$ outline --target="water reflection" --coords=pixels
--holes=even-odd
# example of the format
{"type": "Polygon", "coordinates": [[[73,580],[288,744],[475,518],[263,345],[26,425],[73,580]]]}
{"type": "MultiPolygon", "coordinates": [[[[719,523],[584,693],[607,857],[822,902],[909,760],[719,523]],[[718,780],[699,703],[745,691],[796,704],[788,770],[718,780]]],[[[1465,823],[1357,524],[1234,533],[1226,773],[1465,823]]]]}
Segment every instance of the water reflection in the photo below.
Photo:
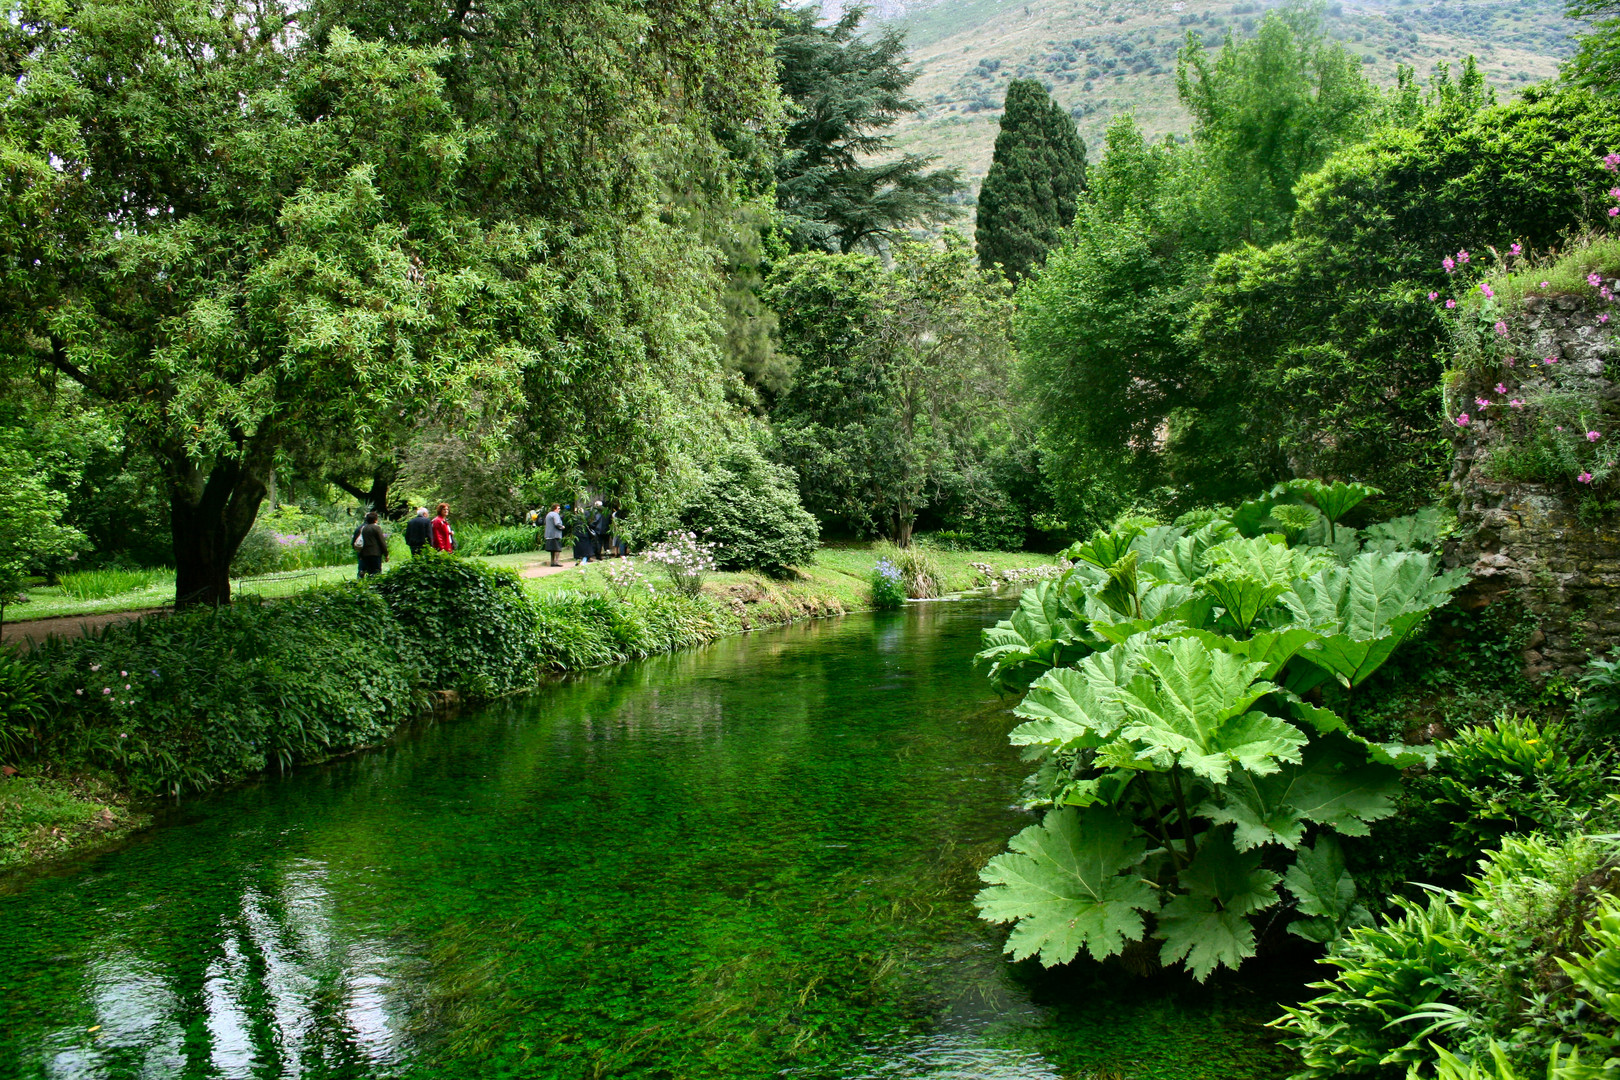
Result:
{"type": "MultiPolygon", "coordinates": [[[[723,1078],[970,1075],[1047,1080],[1053,1060],[1046,1019],[1000,956],[1000,934],[971,917],[977,870],[1028,818],[1007,808],[1024,769],[1006,742],[1006,709],[966,663],[995,607],[942,603],[922,612],[808,624],[561,682],[527,698],[423,729],[383,750],[201,802],[187,823],[156,831],[65,876],[38,878],[0,901],[0,1077],[370,1077],[723,1078]]],[[[1100,1061],[1136,1037],[1124,1027],[1088,1036],[1100,1061]]],[[[1244,1039],[1205,1019],[1212,1038],[1244,1039]]],[[[1239,1069],[1229,1080],[1271,1075],[1239,1069]]]]}

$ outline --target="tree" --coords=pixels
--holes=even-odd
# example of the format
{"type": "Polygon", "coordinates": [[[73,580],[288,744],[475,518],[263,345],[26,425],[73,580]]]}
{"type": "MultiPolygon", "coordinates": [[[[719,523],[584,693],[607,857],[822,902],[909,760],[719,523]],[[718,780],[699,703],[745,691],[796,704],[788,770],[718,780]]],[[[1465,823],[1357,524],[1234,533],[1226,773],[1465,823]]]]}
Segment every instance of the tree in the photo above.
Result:
{"type": "Polygon", "coordinates": [[[1251,461],[1281,459],[1302,473],[1361,479],[1381,486],[1398,506],[1430,502],[1450,455],[1449,439],[1433,423],[1440,406],[1442,359],[1449,347],[1442,303],[1457,292],[1441,260],[1464,249],[1489,259],[1490,248],[1543,250],[1604,218],[1600,195],[1614,183],[1602,160],[1620,141],[1620,126],[1607,99],[1581,89],[1531,92],[1505,106],[1489,107],[1477,71],[1465,64],[1461,79],[1440,82],[1423,114],[1341,152],[1300,183],[1294,238],[1275,245],[1234,251],[1215,264],[1202,298],[1192,309],[1188,338],[1200,351],[1193,383],[1221,389],[1223,404],[1211,409],[1206,427],[1242,432],[1210,466],[1216,472],[1251,461]]]}
{"type": "Polygon", "coordinates": [[[1047,252],[1059,243],[1063,231],[1073,222],[1079,197],[1085,187],[1086,149],[1072,118],[1034,79],[1018,79],[1009,83],[992,162],[979,193],[976,234],[980,264],[987,269],[999,264],[1012,279],[1019,280],[1044,262],[1047,252]]]}
{"type": "Polygon", "coordinates": [[[1244,494],[1285,472],[1288,464],[1271,444],[1256,445],[1230,420],[1244,393],[1238,381],[1213,379],[1198,366],[1198,350],[1185,338],[1186,316],[1220,253],[1287,234],[1293,214],[1294,185],[1337,148],[1357,138],[1373,118],[1377,100],[1347,53],[1323,41],[1315,23],[1297,12],[1268,14],[1254,40],[1227,43],[1213,64],[1195,36],[1183,49],[1178,82],[1183,103],[1195,119],[1192,143],[1148,145],[1128,116],[1110,126],[1105,156],[1088,177],[1089,188],[1063,245],[1049,255],[1045,271],[1020,294],[1019,331],[1027,388],[1036,404],[1041,444],[1061,503],[1071,517],[1103,518],[1138,499],[1175,505],[1195,489],[1203,501],[1244,494]]]}
{"type": "Polygon", "coordinates": [[[1620,0],[1566,0],[1566,12],[1569,17],[1589,24],[1587,32],[1578,36],[1579,45],[1576,54],[1565,68],[1564,77],[1593,90],[1612,94],[1620,89],[1620,0]]]}
{"type": "Polygon", "coordinates": [[[483,425],[523,412],[576,434],[580,457],[605,446],[641,460],[634,477],[679,448],[689,413],[717,397],[714,254],[657,213],[656,193],[701,155],[711,120],[771,117],[767,54],[758,9],[750,1],[547,4],[519,1],[450,10],[426,4],[154,4],[144,0],[95,0],[73,7],[28,4],[7,31],[24,42],[0,114],[0,352],[20,366],[81,383],[159,460],[169,492],[179,604],[224,602],[231,556],[254,520],[274,458],[283,448],[389,451],[417,424],[449,418],[483,425]],[[647,147],[646,130],[695,131],[688,160],[647,147]],[[617,376],[589,403],[573,385],[604,370],[617,376]],[[360,41],[351,26],[390,40],[360,41]]]}
{"type": "Polygon", "coordinates": [[[904,94],[917,76],[907,69],[901,32],[889,28],[870,41],[857,33],[867,8],[850,6],[832,27],[819,26],[817,6],[780,10],[774,21],[781,90],[794,106],[776,173],[778,206],[787,219],[790,240],[795,250],[818,249],[848,253],[885,242],[911,225],[944,223],[959,215],[954,200],[965,187],[956,168],[928,170],[935,158],[906,154],[887,160],[877,160],[893,150],[893,136],[887,132],[898,119],[921,108],[904,94]]]}
{"type": "Polygon", "coordinates": [[[5,525],[0,531],[0,623],[3,623],[5,607],[21,597],[23,580],[30,572],[76,551],[83,540],[82,532],[60,523],[67,506],[67,496],[54,488],[20,428],[0,425],[0,519],[5,525]]]}
{"type": "Polygon", "coordinates": [[[998,418],[1012,374],[1010,288],[999,274],[978,270],[966,239],[948,231],[943,244],[907,243],[895,247],[892,270],[872,256],[811,252],[788,257],[775,270],[767,297],[781,314],[784,347],[800,360],[799,380],[773,411],[780,458],[798,470],[803,501],[810,510],[908,546],[918,513],[972,465],[981,448],[977,437],[998,418]]]}

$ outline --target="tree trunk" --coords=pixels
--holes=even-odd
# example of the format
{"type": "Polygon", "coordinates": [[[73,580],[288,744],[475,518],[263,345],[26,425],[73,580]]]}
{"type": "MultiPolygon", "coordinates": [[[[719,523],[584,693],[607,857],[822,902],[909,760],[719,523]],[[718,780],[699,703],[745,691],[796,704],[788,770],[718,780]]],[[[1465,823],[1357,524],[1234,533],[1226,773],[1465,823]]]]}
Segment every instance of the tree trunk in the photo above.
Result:
{"type": "Polygon", "coordinates": [[[370,489],[363,490],[339,477],[331,477],[332,483],[361,502],[367,508],[376,511],[381,517],[394,518],[401,516],[390,512],[387,503],[389,490],[392,483],[399,476],[399,467],[392,461],[377,465],[372,475],[370,489]]]}
{"type": "Polygon", "coordinates": [[[206,471],[179,450],[166,455],[171,504],[171,526],[176,567],[175,607],[227,604],[230,596],[229,568],[236,551],[251,528],[267,491],[271,459],[268,449],[250,449],[244,460],[219,459],[206,471]]]}
{"type": "Polygon", "coordinates": [[[895,524],[895,543],[897,547],[904,549],[910,547],[916,514],[903,507],[896,513],[895,524]]]}

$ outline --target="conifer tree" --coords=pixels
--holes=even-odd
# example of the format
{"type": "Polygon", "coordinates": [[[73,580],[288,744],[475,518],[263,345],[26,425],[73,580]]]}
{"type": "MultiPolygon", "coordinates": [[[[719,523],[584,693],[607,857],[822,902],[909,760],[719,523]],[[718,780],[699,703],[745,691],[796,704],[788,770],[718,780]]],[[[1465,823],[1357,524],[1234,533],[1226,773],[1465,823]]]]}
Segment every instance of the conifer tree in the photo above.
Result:
{"type": "Polygon", "coordinates": [[[1079,196],[1085,187],[1086,148],[1071,117],[1034,79],[1023,79],[1010,82],[992,163],[978,196],[977,245],[981,265],[987,269],[999,263],[1013,280],[1021,279],[1044,261],[1047,252],[1058,243],[1060,233],[1073,221],[1079,196]]]}

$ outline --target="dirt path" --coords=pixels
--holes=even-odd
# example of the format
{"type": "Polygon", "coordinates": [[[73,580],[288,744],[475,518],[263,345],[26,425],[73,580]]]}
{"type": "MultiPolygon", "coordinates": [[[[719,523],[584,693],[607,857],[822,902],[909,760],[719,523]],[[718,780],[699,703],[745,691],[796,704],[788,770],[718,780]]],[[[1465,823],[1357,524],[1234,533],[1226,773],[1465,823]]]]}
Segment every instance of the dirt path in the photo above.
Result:
{"type": "Polygon", "coordinates": [[[50,636],[75,637],[84,635],[87,631],[132,620],[148,615],[166,613],[170,608],[159,607],[129,611],[86,614],[12,622],[8,620],[0,630],[0,641],[28,648],[50,636]]]}

